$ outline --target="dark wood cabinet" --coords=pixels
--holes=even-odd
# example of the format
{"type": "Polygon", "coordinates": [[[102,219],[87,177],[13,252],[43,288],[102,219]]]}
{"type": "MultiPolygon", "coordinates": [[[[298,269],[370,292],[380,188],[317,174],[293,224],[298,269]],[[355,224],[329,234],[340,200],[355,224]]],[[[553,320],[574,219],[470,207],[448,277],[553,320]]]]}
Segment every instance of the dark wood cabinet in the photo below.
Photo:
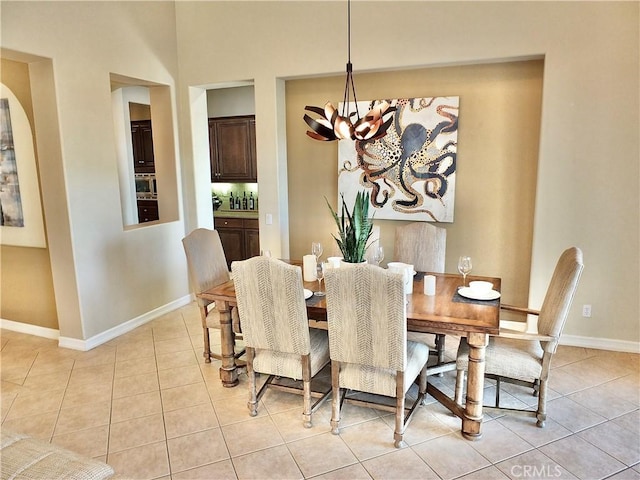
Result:
{"type": "Polygon", "coordinates": [[[159,213],[158,204],[157,200],[141,200],[137,200],[138,217],[139,223],[144,223],[159,220],[159,213]]]}
{"type": "Polygon", "coordinates": [[[134,165],[134,173],[154,173],[155,169],[153,143],[152,133],[151,120],[137,120],[131,122],[131,129],[134,165]]]}
{"type": "Polygon", "coordinates": [[[214,226],[219,234],[229,269],[232,262],[238,260],[243,260],[260,254],[258,219],[252,219],[233,218],[223,217],[216,217],[214,226]]]}
{"type": "Polygon", "coordinates": [[[256,146],[255,133],[255,116],[230,117],[209,118],[210,159],[211,165],[211,182],[257,182],[256,146]]]}

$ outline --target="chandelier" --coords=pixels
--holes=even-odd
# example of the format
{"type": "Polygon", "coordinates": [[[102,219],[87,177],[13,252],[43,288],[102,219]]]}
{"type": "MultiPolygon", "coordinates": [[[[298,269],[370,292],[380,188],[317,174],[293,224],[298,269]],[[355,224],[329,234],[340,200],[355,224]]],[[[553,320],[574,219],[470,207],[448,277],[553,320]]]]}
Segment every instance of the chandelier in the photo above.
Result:
{"type": "Polygon", "coordinates": [[[383,137],[393,120],[393,116],[385,121],[383,116],[396,110],[386,101],[373,101],[369,111],[361,117],[358,109],[355,86],[353,80],[353,69],[351,61],[351,0],[348,0],[348,60],[346,66],[346,80],[342,108],[340,114],[330,101],[326,103],[324,107],[306,106],[304,110],[317,114],[321,118],[314,119],[305,113],[304,120],[311,129],[306,132],[309,137],[322,141],[330,141],[343,139],[360,140],[373,140],[383,137]],[[355,112],[349,112],[349,105],[352,93],[355,106],[355,112]]]}

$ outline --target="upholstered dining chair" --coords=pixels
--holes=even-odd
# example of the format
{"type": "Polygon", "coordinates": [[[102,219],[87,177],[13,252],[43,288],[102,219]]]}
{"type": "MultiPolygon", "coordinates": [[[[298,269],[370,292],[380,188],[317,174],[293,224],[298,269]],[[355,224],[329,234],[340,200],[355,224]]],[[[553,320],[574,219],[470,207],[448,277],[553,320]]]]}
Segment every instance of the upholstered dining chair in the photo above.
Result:
{"type": "MultiPolygon", "coordinates": [[[[217,231],[203,228],[198,228],[189,233],[182,241],[186,256],[191,286],[196,294],[204,291],[229,280],[230,278],[224,251],[217,231]]],[[[211,352],[209,328],[220,329],[220,315],[213,302],[196,297],[196,302],[200,310],[203,331],[205,363],[211,363],[211,358],[222,359],[221,355],[211,352]]],[[[231,311],[233,325],[239,325],[239,317],[234,307],[231,311]]],[[[244,354],[243,350],[234,354],[236,358],[244,354]]],[[[234,333],[234,346],[236,334],[234,333]]]]}
{"type": "MultiPolygon", "coordinates": [[[[446,243],[446,229],[439,227],[427,222],[413,222],[395,229],[394,261],[401,262],[414,265],[415,271],[424,272],[444,273],[445,269],[446,243]]],[[[431,354],[437,356],[436,366],[445,364],[445,334],[432,334],[409,332],[409,340],[420,341],[427,344],[430,348],[431,354]]],[[[450,371],[455,367],[451,366],[450,371]]]]}
{"type": "Polygon", "coordinates": [[[303,425],[308,428],[312,426],[312,413],[328,395],[329,390],[312,405],[311,379],[330,361],[327,331],[309,327],[302,278],[301,268],[270,257],[260,256],[232,263],[232,276],[234,281],[238,308],[247,352],[247,371],[249,379],[249,398],[248,407],[251,416],[256,416],[259,401],[266,389],[273,381],[276,376],[302,380],[303,386],[303,425]],[[269,374],[267,380],[260,390],[256,392],[256,373],[269,374]]]}
{"type": "Polygon", "coordinates": [[[368,264],[348,266],[350,267],[329,268],[325,274],[327,313],[332,375],[332,414],[331,421],[332,433],[339,434],[340,410],[348,389],[395,398],[395,408],[379,404],[375,407],[395,411],[394,443],[397,448],[404,445],[403,438],[404,432],[417,406],[423,402],[427,386],[426,369],[430,351],[424,343],[407,341],[406,307],[403,275],[368,264]],[[405,415],[405,395],[416,379],[419,378],[418,394],[407,415],[405,415]]]}
{"type": "MultiPolygon", "coordinates": [[[[583,268],[583,256],[580,248],[572,247],[563,252],[557,263],[540,311],[504,305],[500,308],[505,310],[538,316],[537,333],[528,333],[511,330],[501,329],[499,335],[490,337],[485,353],[485,376],[496,380],[496,399],[494,408],[537,417],[537,426],[544,427],[546,417],[546,402],[551,360],[555,352],[567,318],[583,268]],[[538,395],[537,411],[507,409],[500,407],[500,381],[531,387],[534,395],[538,395]]],[[[468,367],[468,344],[463,337],[458,350],[455,398],[457,403],[462,404],[465,372],[468,367]]]]}

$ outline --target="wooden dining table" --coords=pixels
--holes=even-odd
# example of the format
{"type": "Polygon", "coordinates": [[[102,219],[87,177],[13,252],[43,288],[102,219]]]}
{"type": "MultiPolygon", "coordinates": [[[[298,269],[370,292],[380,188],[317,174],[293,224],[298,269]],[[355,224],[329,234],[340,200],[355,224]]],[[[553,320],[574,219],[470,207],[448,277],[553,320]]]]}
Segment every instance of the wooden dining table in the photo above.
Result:
{"type": "MultiPolygon", "coordinates": [[[[466,404],[461,406],[429,382],[427,392],[462,420],[462,433],[465,438],[472,440],[479,439],[481,435],[484,380],[484,357],[489,335],[499,334],[500,299],[488,301],[466,299],[457,292],[463,281],[460,275],[436,273],[428,273],[436,277],[436,295],[429,296],[424,294],[423,283],[424,272],[418,272],[414,277],[413,293],[408,295],[407,312],[407,331],[465,336],[469,345],[469,354],[466,404]]],[[[237,361],[234,356],[234,331],[239,333],[240,325],[232,325],[230,309],[237,305],[233,281],[230,280],[198,294],[202,298],[215,301],[216,309],[220,312],[221,356],[220,378],[224,387],[235,387],[238,383],[237,361]]],[[[325,297],[314,296],[307,300],[307,310],[309,319],[314,321],[316,326],[326,322],[326,302],[325,297]]],[[[473,276],[468,276],[466,281],[483,280],[492,282],[494,290],[501,291],[501,278],[473,276]]],[[[318,290],[317,282],[304,282],[304,288],[314,291],[318,290]]]]}

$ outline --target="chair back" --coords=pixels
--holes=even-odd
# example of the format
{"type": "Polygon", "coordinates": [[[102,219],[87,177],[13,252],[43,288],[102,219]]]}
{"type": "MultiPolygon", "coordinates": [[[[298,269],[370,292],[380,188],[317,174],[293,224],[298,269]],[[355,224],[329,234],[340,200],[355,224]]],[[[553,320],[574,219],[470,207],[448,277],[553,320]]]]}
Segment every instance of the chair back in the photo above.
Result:
{"type": "Polygon", "coordinates": [[[231,266],[240,318],[245,344],[249,347],[299,355],[306,355],[310,353],[309,327],[303,285],[301,268],[271,257],[257,256],[246,260],[233,262],[231,266]]]}
{"type": "MultiPolygon", "coordinates": [[[[219,235],[217,231],[201,228],[194,230],[182,240],[186,256],[189,275],[192,287],[195,291],[195,293],[199,293],[229,280],[230,278],[225,255],[219,235]]],[[[200,306],[206,306],[212,302],[197,297],[196,300],[200,306]]]]}
{"type": "Polygon", "coordinates": [[[582,252],[579,248],[571,247],[563,252],[558,261],[544,299],[538,320],[538,333],[551,336],[559,339],[565,324],[577,287],[584,266],[582,252]]]}
{"type": "Polygon", "coordinates": [[[414,222],[407,225],[396,228],[395,236],[394,257],[395,262],[396,261],[414,265],[415,271],[443,273],[445,269],[446,241],[446,229],[431,224],[427,222],[414,222]]]}
{"type": "Polygon", "coordinates": [[[332,360],[378,368],[385,368],[403,372],[406,366],[406,310],[403,275],[368,264],[328,269],[325,274],[327,314],[330,354],[332,360]]]}

